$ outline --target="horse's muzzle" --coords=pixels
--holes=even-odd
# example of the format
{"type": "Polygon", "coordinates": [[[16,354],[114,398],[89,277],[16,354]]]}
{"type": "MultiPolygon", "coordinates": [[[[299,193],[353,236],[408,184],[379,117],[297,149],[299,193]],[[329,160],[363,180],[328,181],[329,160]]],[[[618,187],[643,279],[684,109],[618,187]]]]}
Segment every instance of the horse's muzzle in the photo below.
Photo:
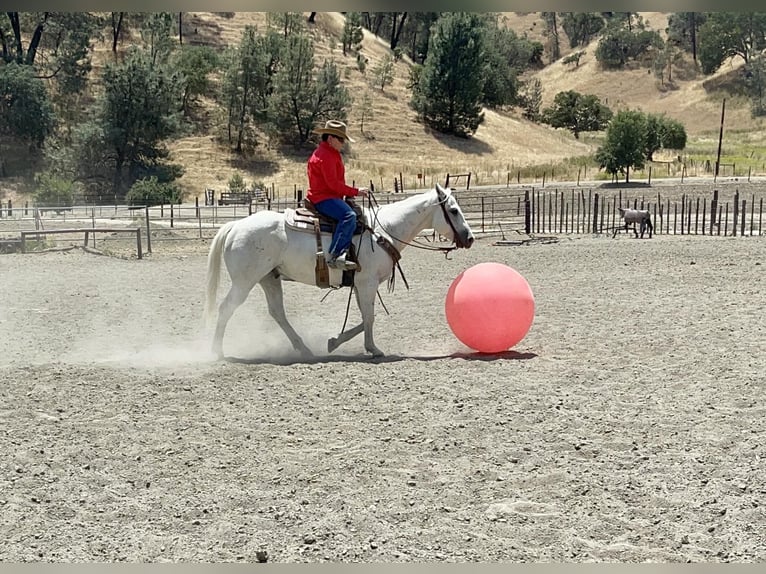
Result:
{"type": "Polygon", "coordinates": [[[472,234],[469,234],[464,240],[458,233],[455,237],[455,244],[457,248],[462,248],[469,249],[473,244],[475,239],[472,234]]]}

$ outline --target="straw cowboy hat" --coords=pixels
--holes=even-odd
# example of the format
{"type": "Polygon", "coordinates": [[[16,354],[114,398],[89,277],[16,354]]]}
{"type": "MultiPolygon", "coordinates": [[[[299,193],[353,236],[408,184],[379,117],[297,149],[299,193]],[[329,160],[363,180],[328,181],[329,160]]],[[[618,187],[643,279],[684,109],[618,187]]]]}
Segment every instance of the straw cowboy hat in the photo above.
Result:
{"type": "Polygon", "coordinates": [[[328,134],[347,139],[350,143],[355,143],[355,140],[348,136],[347,131],[347,127],[345,123],[337,120],[328,120],[323,128],[318,128],[314,130],[314,133],[319,134],[328,134]]]}

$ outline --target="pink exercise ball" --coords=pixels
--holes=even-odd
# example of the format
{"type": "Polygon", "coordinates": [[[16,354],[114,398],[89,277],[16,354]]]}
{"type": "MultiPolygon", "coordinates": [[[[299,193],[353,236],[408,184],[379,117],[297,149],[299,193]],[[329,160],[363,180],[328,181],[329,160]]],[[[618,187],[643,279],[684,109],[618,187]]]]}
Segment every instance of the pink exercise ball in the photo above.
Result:
{"type": "Polygon", "coordinates": [[[454,335],[464,344],[470,348],[483,353],[497,353],[510,349],[524,338],[531,326],[534,318],[535,306],[532,290],[524,277],[513,268],[499,263],[485,262],[469,268],[458,275],[449,287],[445,304],[445,310],[447,321],[454,335]]]}

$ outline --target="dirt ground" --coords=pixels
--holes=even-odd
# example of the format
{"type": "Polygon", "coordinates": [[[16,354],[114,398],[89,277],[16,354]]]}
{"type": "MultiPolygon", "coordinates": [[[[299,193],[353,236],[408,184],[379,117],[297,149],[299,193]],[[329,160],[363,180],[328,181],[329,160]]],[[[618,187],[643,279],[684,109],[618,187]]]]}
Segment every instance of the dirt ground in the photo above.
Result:
{"type": "Polygon", "coordinates": [[[263,309],[263,297],[257,290],[233,317],[224,345],[230,361],[214,361],[208,351],[210,333],[200,328],[206,244],[194,242],[162,247],[143,260],[101,256],[80,250],[0,256],[0,555],[4,561],[381,562],[447,561],[562,562],[754,562],[766,560],[765,414],[762,384],[766,369],[763,300],[766,239],[659,236],[647,241],[623,236],[561,237],[558,243],[495,247],[485,240],[451,258],[408,248],[402,262],[412,290],[380,291],[391,315],[378,308],[375,342],[389,355],[377,361],[364,357],[361,336],[327,357],[324,343],[342,327],[348,291],[328,292],[296,284],[286,285],[287,313],[318,357],[307,362],[294,355],[263,309]],[[536,297],[536,319],[526,338],[508,353],[484,357],[468,350],[450,333],[442,310],[447,289],[457,273],[481,261],[505,262],[526,276],[536,297]]]}

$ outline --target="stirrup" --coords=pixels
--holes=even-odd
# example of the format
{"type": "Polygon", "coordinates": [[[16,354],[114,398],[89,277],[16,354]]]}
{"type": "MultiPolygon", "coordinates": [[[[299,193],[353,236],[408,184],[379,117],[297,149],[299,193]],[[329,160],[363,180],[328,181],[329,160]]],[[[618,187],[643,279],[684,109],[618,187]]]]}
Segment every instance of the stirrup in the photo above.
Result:
{"type": "Polygon", "coordinates": [[[346,260],[346,255],[345,253],[335,257],[331,257],[327,262],[328,267],[335,269],[348,270],[358,270],[358,266],[356,262],[346,260]]]}

